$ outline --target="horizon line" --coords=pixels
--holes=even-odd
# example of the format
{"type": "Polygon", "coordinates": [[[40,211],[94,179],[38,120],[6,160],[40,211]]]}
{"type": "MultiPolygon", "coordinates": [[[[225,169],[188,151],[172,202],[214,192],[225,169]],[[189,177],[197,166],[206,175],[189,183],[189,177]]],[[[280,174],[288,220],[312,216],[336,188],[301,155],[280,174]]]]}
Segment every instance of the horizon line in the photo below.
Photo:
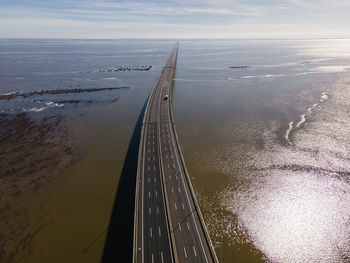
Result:
{"type": "Polygon", "coordinates": [[[228,37],[208,38],[199,38],[201,37],[195,38],[196,37],[188,38],[185,37],[181,38],[177,38],[155,37],[144,38],[140,37],[110,38],[78,38],[64,37],[60,38],[56,37],[0,37],[0,40],[176,40],[232,40],[323,40],[332,39],[336,40],[338,39],[345,40],[350,39],[350,37],[309,37],[311,38],[303,37],[267,37],[259,38],[251,37],[239,38],[231,37],[233,38],[228,37]]]}

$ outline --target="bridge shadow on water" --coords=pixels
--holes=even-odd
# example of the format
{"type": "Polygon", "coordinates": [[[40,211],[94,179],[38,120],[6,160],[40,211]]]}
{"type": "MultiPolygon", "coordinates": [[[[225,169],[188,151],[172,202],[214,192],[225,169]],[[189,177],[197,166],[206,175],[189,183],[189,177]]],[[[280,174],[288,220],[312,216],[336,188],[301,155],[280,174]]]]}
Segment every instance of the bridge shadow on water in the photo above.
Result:
{"type": "Polygon", "coordinates": [[[138,157],[139,147],[141,135],[142,125],[144,115],[148,99],[147,100],[142,109],[135,126],[127,152],[117,189],[114,203],[109,225],[101,262],[103,263],[116,262],[132,262],[133,250],[133,238],[134,216],[135,194],[136,180],[138,157]]]}

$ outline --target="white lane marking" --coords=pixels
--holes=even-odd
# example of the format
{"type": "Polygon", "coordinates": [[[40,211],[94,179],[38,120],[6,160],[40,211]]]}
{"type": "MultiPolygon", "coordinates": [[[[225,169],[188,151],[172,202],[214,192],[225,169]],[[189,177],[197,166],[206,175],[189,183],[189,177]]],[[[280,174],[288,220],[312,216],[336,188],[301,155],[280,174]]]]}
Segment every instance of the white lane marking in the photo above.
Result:
{"type": "Polygon", "coordinates": [[[181,225],[179,221],[178,225],[179,223],[179,228],[181,232],[182,230],[181,225]]]}
{"type": "Polygon", "coordinates": [[[180,187],[178,187],[178,192],[181,193],[180,187]]]}
{"type": "Polygon", "coordinates": [[[159,214],[159,207],[157,205],[157,214],[159,214]]]}
{"type": "Polygon", "coordinates": [[[152,228],[150,228],[150,236],[152,239],[152,228]]]}
{"type": "Polygon", "coordinates": [[[150,177],[148,177],[148,181],[150,184],[150,177]]]}
{"type": "MultiPolygon", "coordinates": [[[[200,236],[197,224],[194,218],[193,213],[191,216],[193,219],[196,230],[198,236],[200,236]]],[[[186,198],[188,202],[189,205],[190,203],[187,189],[185,187],[184,191],[186,195],[186,198]]],[[[201,238],[199,238],[199,239],[201,246],[203,252],[204,252],[204,248],[201,238]]],[[[184,179],[182,175],[180,179],[181,180],[183,185],[185,185],[184,179]]],[[[206,263],[207,261],[208,263],[208,259],[205,252],[204,254],[206,263]]],[[[177,158],[177,162],[179,165],[179,161],[177,158]]],[[[177,179],[179,179],[178,176],[177,179]]]]}
{"type": "Polygon", "coordinates": [[[172,193],[174,193],[174,190],[172,186],[171,190],[172,188],[172,193]]]}
{"type": "Polygon", "coordinates": [[[172,177],[173,176],[169,175],[170,179],[172,179],[172,177]]]}
{"type": "Polygon", "coordinates": [[[167,147],[164,147],[165,151],[167,151],[167,147]]]}
{"type": "MultiPolygon", "coordinates": [[[[187,252],[185,246],[184,249],[185,256],[187,259],[187,252]]],[[[153,254],[152,255],[153,257],[153,254]]]]}
{"type": "Polygon", "coordinates": [[[157,167],[153,166],[153,170],[156,170],[156,168],[157,167]]]}
{"type": "Polygon", "coordinates": [[[157,190],[155,190],[155,197],[157,197],[157,190]]]}
{"type": "Polygon", "coordinates": [[[154,263],[154,261],[153,252],[151,255],[152,261],[152,263],[154,263]]]}
{"type": "Polygon", "coordinates": [[[197,255],[195,247],[193,246],[194,255],[197,257],[197,255]]]}
{"type": "Polygon", "coordinates": [[[169,164],[167,164],[168,169],[169,168],[169,164]]]}
{"type": "Polygon", "coordinates": [[[168,155],[166,155],[166,159],[168,159],[168,155]]]}
{"type": "Polygon", "coordinates": [[[155,142],[153,140],[153,144],[155,144],[155,142]]]}
{"type": "Polygon", "coordinates": [[[155,149],[153,149],[153,152],[155,152],[155,149]]]}
{"type": "Polygon", "coordinates": [[[187,221],[187,226],[188,230],[190,230],[189,223],[187,221]]]}
{"type": "Polygon", "coordinates": [[[153,160],[155,160],[155,157],[153,157],[153,160]]]}
{"type": "Polygon", "coordinates": [[[182,207],[184,211],[185,210],[184,203],[182,203],[182,207]]]}
{"type": "Polygon", "coordinates": [[[154,182],[156,182],[156,177],[154,177],[154,182]]]}
{"type": "Polygon", "coordinates": [[[159,236],[161,236],[161,230],[159,226],[158,229],[159,236]]]}
{"type": "Polygon", "coordinates": [[[148,165],[148,170],[150,170],[150,167],[148,165]]]}
{"type": "Polygon", "coordinates": [[[148,161],[150,161],[150,158],[148,156],[148,161]]]}
{"type": "Polygon", "coordinates": [[[175,168],[175,164],[174,163],[172,164],[173,168],[175,168]]]}
{"type": "Polygon", "coordinates": [[[164,263],[163,254],[163,252],[161,252],[161,259],[162,263],[164,263]]]}
{"type": "Polygon", "coordinates": [[[150,191],[149,190],[148,194],[149,192],[149,199],[151,195],[150,191]]]}
{"type": "Polygon", "coordinates": [[[175,205],[174,205],[176,210],[177,210],[177,206],[175,201],[175,205]]]}
{"type": "Polygon", "coordinates": [[[149,208],[149,213],[151,216],[151,208],[149,208]]]}
{"type": "Polygon", "coordinates": [[[148,152],[150,152],[150,149],[148,149],[148,152]]]}

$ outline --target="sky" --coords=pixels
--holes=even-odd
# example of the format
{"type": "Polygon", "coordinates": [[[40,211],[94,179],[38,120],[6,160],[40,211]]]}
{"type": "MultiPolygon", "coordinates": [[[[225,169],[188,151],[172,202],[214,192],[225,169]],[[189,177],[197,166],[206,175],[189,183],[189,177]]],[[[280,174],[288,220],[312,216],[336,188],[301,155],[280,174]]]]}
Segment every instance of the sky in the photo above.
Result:
{"type": "Polygon", "coordinates": [[[153,0],[149,1],[139,0],[123,1],[113,0],[0,0],[0,38],[171,38],[272,38],[350,38],[350,0],[153,0]]]}

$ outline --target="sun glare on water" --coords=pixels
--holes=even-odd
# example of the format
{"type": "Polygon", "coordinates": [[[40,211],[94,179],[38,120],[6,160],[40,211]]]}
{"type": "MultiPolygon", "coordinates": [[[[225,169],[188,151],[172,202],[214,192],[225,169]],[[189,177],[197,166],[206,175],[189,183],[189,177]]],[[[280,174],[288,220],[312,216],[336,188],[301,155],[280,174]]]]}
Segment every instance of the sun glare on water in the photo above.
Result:
{"type": "Polygon", "coordinates": [[[257,195],[249,196],[240,196],[246,205],[241,208],[240,216],[245,228],[247,228],[254,243],[272,262],[321,262],[339,262],[343,256],[350,252],[342,250],[350,243],[350,232],[348,226],[348,219],[350,211],[350,186],[345,182],[325,176],[319,176],[307,174],[289,174],[281,172],[280,176],[275,174],[274,179],[261,182],[257,195]]]}

